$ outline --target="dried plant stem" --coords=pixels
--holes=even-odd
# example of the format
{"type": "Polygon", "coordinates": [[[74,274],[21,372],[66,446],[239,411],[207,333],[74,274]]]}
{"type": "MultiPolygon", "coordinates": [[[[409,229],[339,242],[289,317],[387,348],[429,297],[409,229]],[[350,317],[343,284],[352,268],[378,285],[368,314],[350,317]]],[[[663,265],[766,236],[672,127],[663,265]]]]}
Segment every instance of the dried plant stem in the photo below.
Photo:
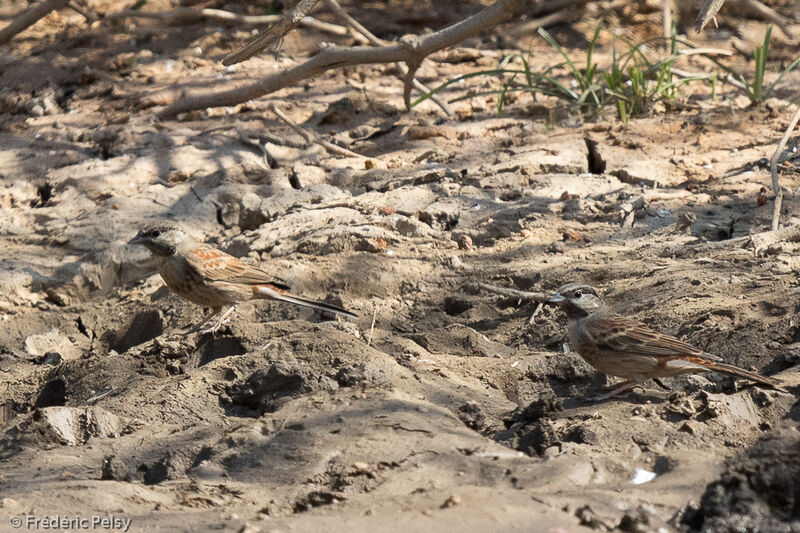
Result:
{"type": "Polygon", "coordinates": [[[477,283],[476,286],[481,289],[496,294],[525,301],[529,301],[539,303],[546,303],[550,296],[545,293],[539,292],[531,292],[495,286],[484,283],[477,283]]]}
{"type": "Polygon", "coordinates": [[[777,169],[777,164],[781,154],[785,147],[800,118],[800,109],[798,109],[786,130],[777,148],[770,161],[772,184],[775,197],[771,230],[775,231],[779,229],[779,222],[783,196],[783,192],[780,186],[779,177],[777,169]]]}
{"type": "Polygon", "coordinates": [[[286,115],[272,102],[268,108],[281,120],[305,139],[308,144],[317,144],[325,148],[329,152],[347,157],[353,157],[364,158],[366,157],[356,153],[327,141],[321,139],[311,132],[303,128],[294,122],[286,115]]]}

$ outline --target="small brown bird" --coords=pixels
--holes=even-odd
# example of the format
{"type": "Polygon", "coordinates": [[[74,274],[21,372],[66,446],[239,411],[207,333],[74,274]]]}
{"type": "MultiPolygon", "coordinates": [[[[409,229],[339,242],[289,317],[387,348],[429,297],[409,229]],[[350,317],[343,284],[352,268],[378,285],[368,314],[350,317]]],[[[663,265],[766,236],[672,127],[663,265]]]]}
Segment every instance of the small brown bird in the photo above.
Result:
{"type": "Polygon", "coordinates": [[[208,245],[195,241],[178,225],[172,222],[161,221],[145,225],[129,243],[145,245],[152,254],[157,270],[168,287],[180,296],[196,304],[211,308],[211,312],[189,332],[213,333],[226,323],[236,304],[253,299],[279,300],[356,319],[357,315],[331,304],[302,298],[291,294],[289,287],[261,269],[247,264],[234,257],[208,245]],[[220,313],[224,306],[230,306],[211,328],[199,330],[201,326],[220,313]]]}
{"type": "Polygon", "coordinates": [[[556,294],[549,299],[549,303],[560,305],[566,312],[569,322],[568,334],[570,345],[591,365],[602,373],[627,379],[596,399],[603,400],[631,389],[650,378],[670,377],[709,370],[713,370],[744,378],[772,388],[779,388],[781,383],[778,379],[766,377],[722,362],[721,358],[703,351],[674,337],[653,331],[644,323],[612,313],[592,287],[577,283],[570,283],[561,287],[556,294]]]}

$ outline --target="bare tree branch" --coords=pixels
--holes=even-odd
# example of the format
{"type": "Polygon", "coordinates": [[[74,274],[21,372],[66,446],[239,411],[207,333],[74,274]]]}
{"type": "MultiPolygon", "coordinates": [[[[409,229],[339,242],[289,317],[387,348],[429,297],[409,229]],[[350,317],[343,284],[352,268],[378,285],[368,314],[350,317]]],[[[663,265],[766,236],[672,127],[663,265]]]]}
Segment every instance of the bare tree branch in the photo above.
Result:
{"type": "Polygon", "coordinates": [[[14,37],[47,15],[51,12],[62,8],[68,4],[70,0],[44,0],[18,16],[8,25],[0,31],[0,45],[8,42],[14,37]]]}
{"type": "Polygon", "coordinates": [[[318,144],[330,152],[347,157],[353,157],[364,158],[366,157],[319,138],[314,134],[303,128],[287,117],[274,103],[270,103],[269,108],[275,115],[305,139],[308,144],[318,144]]]}
{"type": "Polygon", "coordinates": [[[778,160],[784,149],[792,132],[800,119],[800,110],[799,108],[786,130],[777,148],[770,161],[771,173],[773,190],[775,195],[774,206],[771,230],[775,231],[779,229],[779,222],[783,196],[783,192],[779,182],[779,177],[777,169],[778,160]]]}
{"type": "Polygon", "coordinates": [[[318,0],[299,0],[293,9],[283,14],[278,22],[271,26],[265,29],[256,37],[240,49],[224,58],[222,63],[227,66],[244,61],[256,55],[274,43],[279,42],[286,34],[297,26],[311,9],[315,6],[318,0]]]}
{"type": "Polygon", "coordinates": [[[97,17],[84,5],[80,2],[76,0],[69,0],[67,7],[71,9],[81,15],[89,24],[97,20],[97,17]]]}
{"type": "Polygon", "coordinates": [[[232,106],[267,94],[320,74],[331,69],[364,64],[402,62],[410,62],[421,59],[434,52],[454,45],[469,37],[498,24],[512,15],[524,0],[499,0],[478,13],[460,22],[436,32],[419,37],[408,43],[398,43],[380,47],[356,47],[345,49],[335,47],[327,48],[305,62],[292,68],[269,75],[251,84],[212,92],[185,95],[158,113],[158,118],[168,118],[187,111],[222,106],[232,106]]]}
{"type": "MultiPolygon", "coordinates": [[[[368,43],[374,46],[384,46],[390,43],[377,37],[355,19],[339,4],[338,0],[326,0],[326,2],[333,12],[341,19],[357,34],[362,36],[366,39],[368,43]]],[[[449,116],[455,115],[449,105],[437,95],[434,95],[430,98],[449,116]]],[[[412,76],[410,80],[414,87],[423,94],[428,94],[431,90],[412,76]]],[[[408,87],[408,77],[409,67],[402,63],[396,63],[404,81],[405,87],[408,87]]],[[[404,98],[407,109],[410,109],[410,91],[408,98],[404,98]]]]}
{"type": "MultiPolygon", "coordinates": [[[[282,19],[281,15],[243,15],[223,10],[206,8],[202,9],[188,8],[178,8],[172,11],[160,12],[152,12],[136,10],[124,10],[107,14],[103,20],[113,20],[125,18],[147,18],[160,20],[169,23],[177,23],[192,22],[202,20],[208,20],[227,25],[254,25],[273,24],[282,19]]],[[[336,35],[343,36],[347,35],[349,31],[345,27],[320,21],[307,15],[299,21],[299,25],[315,29],[336,35]]]]}

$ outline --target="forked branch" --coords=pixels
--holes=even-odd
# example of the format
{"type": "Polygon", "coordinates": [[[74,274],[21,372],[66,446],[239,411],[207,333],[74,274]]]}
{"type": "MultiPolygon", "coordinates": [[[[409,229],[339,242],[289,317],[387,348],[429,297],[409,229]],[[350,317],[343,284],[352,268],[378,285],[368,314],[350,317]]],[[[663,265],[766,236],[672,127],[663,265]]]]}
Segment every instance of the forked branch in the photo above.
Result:
{"type": "Polygon", "coordinates": [[[523,0],[499,0],[478,13],[460,22],[434,33],[418,37],[409,42],[396,43],[374,48],[361,46],[345,49],[334,47],[328,48],[301,64],[289,69],[269,75],[253,83],[244,86],[197,94],[187,94],[158,113],[159,118],[168,118],[184,112],[211,107],[230,106],[251,100],[318,75],[328,70],[365,64],[401,62],[412,64],[439,50],[452,46],[482,31],[495,26],[510,17],[523,2],[523,0]]]}
{"type": "MultiPolygon", "coordinates": [[[[339,4],[338,0],[325,0],[329,7],[338,17],[358,35],[362,36],[368,43],[374,46],[387,46],[389,43],[377,37],[355,19],[339,4]]],[[[404,82],[404,99],[407,109],[410,109],[410,86],[412,83],[414,87],[423,94],[431,93],[430,89],[415,78],[415,76],[409,76],[409,66],[402,63],[396,63],[397,67],[401,75],[404,82]]],[[[433,94],[431,98],[449,117],[455,115],[449,105],[437,95],[433,94]]]]}

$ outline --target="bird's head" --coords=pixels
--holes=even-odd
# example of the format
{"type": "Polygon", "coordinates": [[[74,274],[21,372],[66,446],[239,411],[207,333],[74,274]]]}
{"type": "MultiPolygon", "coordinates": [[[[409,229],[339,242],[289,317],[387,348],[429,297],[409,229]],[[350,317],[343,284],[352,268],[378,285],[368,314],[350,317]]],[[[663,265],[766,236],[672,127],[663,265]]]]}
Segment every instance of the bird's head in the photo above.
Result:
{"type": "Polygon", "coordinates": [[[152,254],[165,257],[176,254],[179,245],[189,238],[187,233],[178,225],[172,222],[166,221],[158,221],[149,223],[142,227],[134,238],[130,240],[128,244],[141,244],[148,248],[152,254]]]}
{"type": "Polygon", "coordinates": [[[569,283],[559,288],[556,294],[549,299],[548,303],[555,304],[562,307],[570,318],[575,318],[584,317],[597,310],[605,306],[594,288],[588,285],[579,283],[569,283]]]}

